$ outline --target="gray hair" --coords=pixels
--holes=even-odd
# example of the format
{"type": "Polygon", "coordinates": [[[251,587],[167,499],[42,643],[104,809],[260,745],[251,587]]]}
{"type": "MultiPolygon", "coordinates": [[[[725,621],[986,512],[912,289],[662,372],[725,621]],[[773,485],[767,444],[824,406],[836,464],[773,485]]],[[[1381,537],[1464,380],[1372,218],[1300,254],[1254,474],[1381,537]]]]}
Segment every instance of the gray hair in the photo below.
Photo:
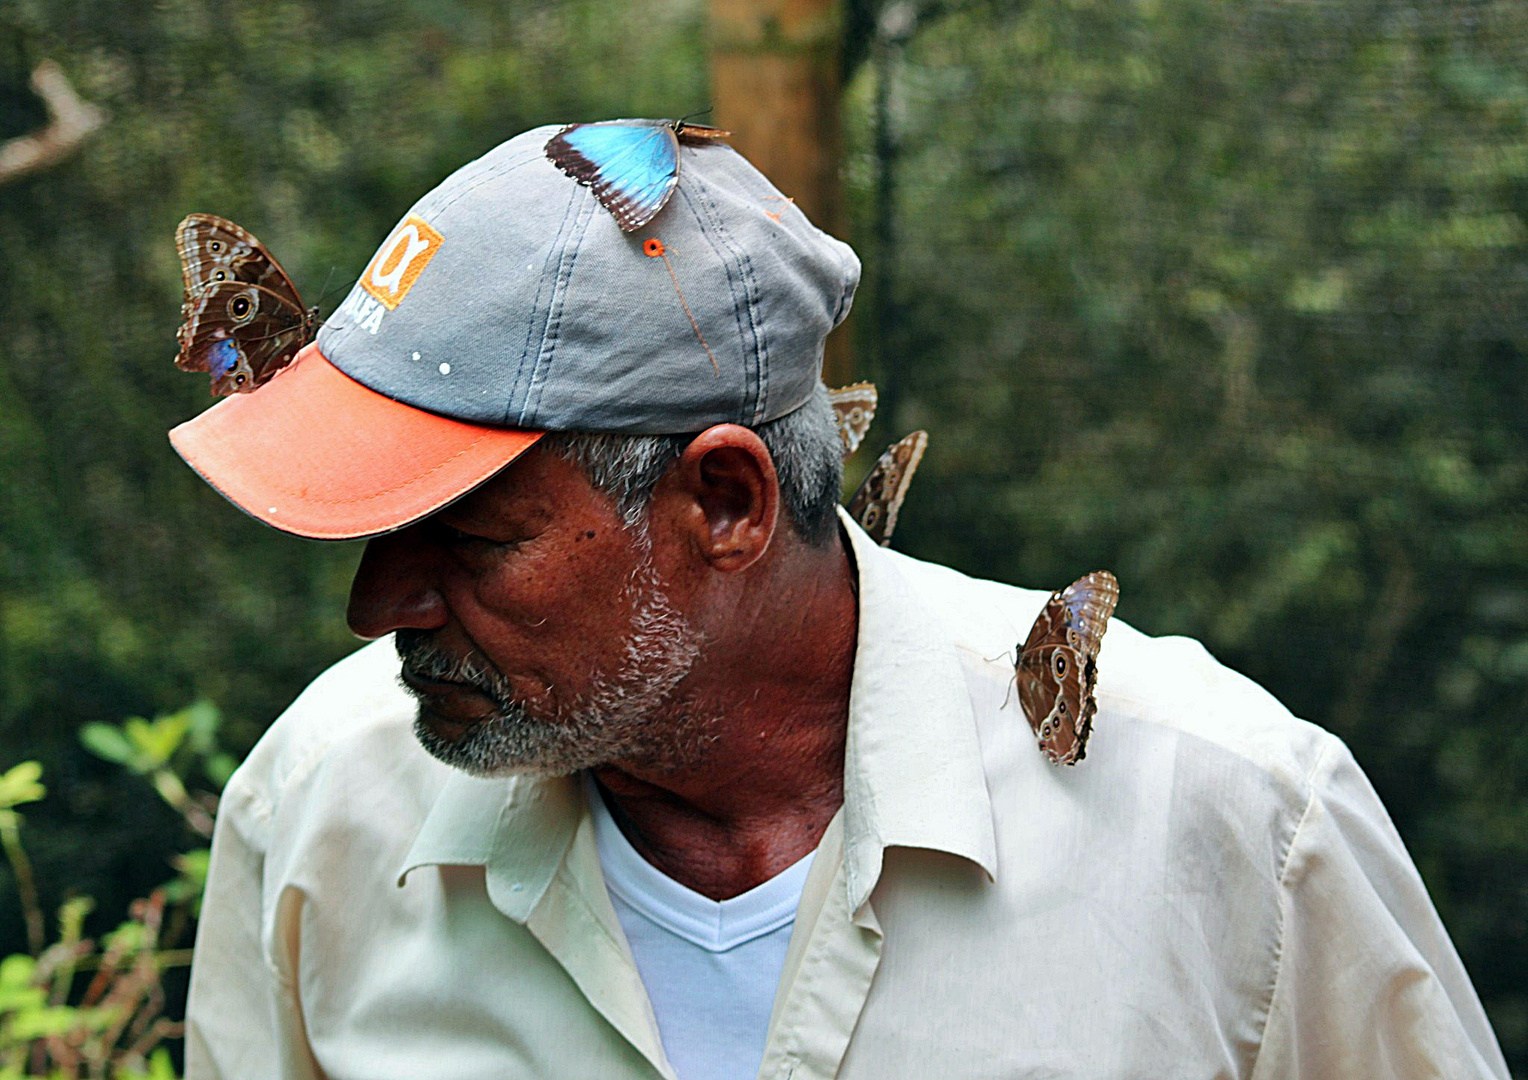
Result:
{"type": "MultiPolygon", "coordinates": [[[[819,382],[811,398],[793,413],[753,428],[773,459],[785,512],[796,533],[809,545],[824,546],[833,534],[843,469],[843,453],[836,419],[824,385],[819,382]]],[[[581,468],[592,485],[611,499],[628,528],[644,522],[656,484],[682,454],[695,435],[638,435],[559,431],[544,440],[548,448],[581,468]]]]}

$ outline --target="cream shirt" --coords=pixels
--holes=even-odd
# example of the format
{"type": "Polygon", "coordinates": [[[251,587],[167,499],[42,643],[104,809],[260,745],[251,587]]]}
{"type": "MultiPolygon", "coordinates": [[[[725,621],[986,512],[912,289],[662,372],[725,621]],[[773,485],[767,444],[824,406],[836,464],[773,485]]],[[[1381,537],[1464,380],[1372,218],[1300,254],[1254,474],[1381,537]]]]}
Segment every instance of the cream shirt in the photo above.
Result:
{"type": "MultiPolygon", "coordinates": [[[[759,1076],[781,1080],[923,1078],[1506,1078],[1505,1064],[1470,982],[1386,813],[1346,748],[1184,638],[1149,638],[1115,619],[1099,657],[1099,710],[1087,759],[1075,768],[1053,768],[1038,751],[1013,693],[1013,653],[1047,596],[975,579],[881,549],[845,520],[859,567],[860,620],[845,760],[845,802],[822,840],[807,879],[772,1013],[759,1076]]],[[[316,680],[272,727],[227,786],[218,821],[188,1005],[187,1077],[610,1079],[672,1077],[645,991],[603,883],[588,811],[576,780],[476,780],[439,764],[417,747],[390,640],[361,649],[316,680]]]]}

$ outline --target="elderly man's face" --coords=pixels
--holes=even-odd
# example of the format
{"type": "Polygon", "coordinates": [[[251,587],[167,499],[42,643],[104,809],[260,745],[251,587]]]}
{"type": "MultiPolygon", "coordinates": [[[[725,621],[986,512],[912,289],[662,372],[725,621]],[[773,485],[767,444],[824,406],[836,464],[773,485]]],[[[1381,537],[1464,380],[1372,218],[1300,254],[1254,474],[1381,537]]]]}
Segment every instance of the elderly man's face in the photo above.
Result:
{"type": "Polygon", "coordinates": [[[578,467],[536,447],[498,477],[456,504],[405,530],[370,541],[353,583],[348,618],[354,632],[369,639],[395,631],[405,685],[421,704],[416,731],[425,748],[444,762],[481,776],[520,772],[562,774],[605,763],[626,761],[671,768],[691,759],[704,740],[705,718],[687,715],[670,700],[699,653],[700,636],[666,593],[644,531],[625,528],[610,502],[590,485],[578,467]]]}

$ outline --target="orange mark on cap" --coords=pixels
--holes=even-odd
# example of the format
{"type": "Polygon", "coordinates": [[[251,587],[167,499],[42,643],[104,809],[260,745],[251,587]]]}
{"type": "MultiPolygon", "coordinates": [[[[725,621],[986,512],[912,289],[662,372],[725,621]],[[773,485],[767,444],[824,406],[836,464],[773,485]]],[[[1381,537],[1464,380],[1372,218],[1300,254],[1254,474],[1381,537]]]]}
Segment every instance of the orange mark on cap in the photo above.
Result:
{"type": "MultiPolygon", "coordinates": [[[[765,211],[765,215],[776,222],[780,222],[785,208],[783,205],[779,211],[765,211]]],[[[782,200],[789,205],[794,205],[794,198],[792,197],[777,195],[768,196],[766,201],[782,200]]]]}
{"type": "Polygon", "coordinates": [[[643,251],[646,256],[655,258],[662,257],[665,253],[665,248],[662,242],[656,238],[648,238],[643,243],[643,251]]]}
{"type": "Polygon", "coordinates": [[[361,286],[389,310],[394,310],[407,294],[425,267],[433,258],[443,243],[443,236],[421,218],[411,213],[394,231],[378,251],[361,278],[361,286]]]}

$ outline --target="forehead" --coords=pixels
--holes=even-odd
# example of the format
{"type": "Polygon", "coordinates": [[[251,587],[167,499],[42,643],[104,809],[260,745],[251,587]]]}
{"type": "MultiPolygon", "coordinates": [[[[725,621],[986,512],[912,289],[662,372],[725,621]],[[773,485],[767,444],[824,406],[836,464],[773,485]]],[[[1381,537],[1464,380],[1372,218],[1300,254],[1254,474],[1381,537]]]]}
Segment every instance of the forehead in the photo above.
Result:
{"type": "Polygon", "coordinates": [[[555,514],[581,515],[610,505],[608,500],[589,483],[581,468],[539,442],[493,477],[444,511],[448,515],[475,519],[510,516],[516,518],[549,517],[555,514]]]}

